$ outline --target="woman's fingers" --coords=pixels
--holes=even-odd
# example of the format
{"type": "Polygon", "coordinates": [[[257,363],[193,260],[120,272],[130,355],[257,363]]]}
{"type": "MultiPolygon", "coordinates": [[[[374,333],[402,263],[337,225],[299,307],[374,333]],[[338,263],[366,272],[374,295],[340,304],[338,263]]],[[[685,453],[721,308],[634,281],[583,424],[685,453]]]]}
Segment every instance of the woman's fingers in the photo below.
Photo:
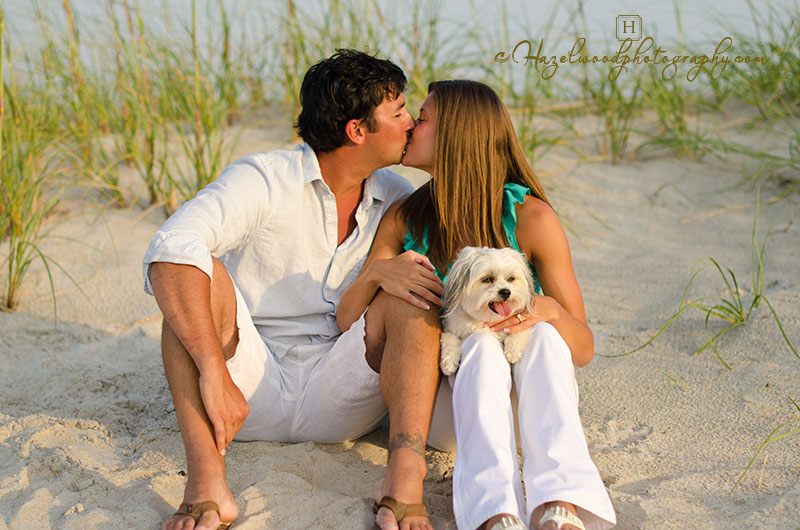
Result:
{"type": "Polygon", "coordinates": [[[519,313],[501,321],[494,323],[488,323],[489,327],[492,332],[496,332],[503,331],[509,333],[513,333],[525,330],[529,328],[535,324],[537,320],[529,312],[525,311],[526,312],[519,313]]]}
{"type": "Polygon", "coordinates": [[[444,285],[440,278],[436,275],[434,271],[426,268],[423,268],[421,272],[421,277],[433,283],[439,289],[443,292],[444,288],[444,285]]]}
{"type": "Polygon", "coordinates": [[[435,284],[429,284],[431,283],[424,284],[420,283],[420,284],[415,285],[409,290],[409,294],[419,300],[420,300],[423,305],[415,304],[419,307],[429,310],[431,305],[440,307],[444,304],[440,296],[436,294],[436,291],[431,291],[436,288],[435,284]]]}
{"type": "Polygon", "coordinates": [[[443,287],[436,283],[430,280],[426,280],[420,283],[420,285],[429,295],[432,302],[442,306],[443,302],[441,299],[444,291],[443,287]]]}
{"type": "Polygon", "coordinates": [[[409,290],[402,298],[416,307],[425,310],[430,310],[430,305],[421,300],[410,291],[409,290]]]}
{"type": "Polygon", "coordinates": [[[436,269],[427,257],[422,255],[418,255],[418,257],[414,259],[418,263],[422,265],[427,269],[431,271],[435,272],[436,269]]]}

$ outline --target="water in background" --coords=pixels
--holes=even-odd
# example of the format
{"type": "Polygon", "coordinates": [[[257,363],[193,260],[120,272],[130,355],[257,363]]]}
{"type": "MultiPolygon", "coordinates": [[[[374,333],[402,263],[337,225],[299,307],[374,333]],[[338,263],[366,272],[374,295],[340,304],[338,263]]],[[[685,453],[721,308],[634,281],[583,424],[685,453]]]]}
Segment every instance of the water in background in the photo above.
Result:
{"type": "MultiPolygon", "coordinates": [[[[715,0],[562,0],[493,2],[482,0],[440,0],[438,4],[445,35],[469,27],[486,34],[487,41],[500,41],[504,32],[512,45],[522,39],[537,40],[547,35],[545,46],[554,53],[568,52],[576,35],[586,36],[591,44],[603,51],[615,45],[615,22],[617,15],[641,15],[646,35],[652,36],[659,45],[675,45],[680,41],[697,44],[716,43],[727,34],[727,27],[754,37],[753,18],[748,0],[728,0],[723,7],[715,0]],[[553,28],[549,29],[545,25],[552,20],[553,28]]],[[[63,23],[63,0],[6,0],[3,4],[6,11],[6,25],[15,42],[31,51],[40,43],[40,30],[36,25],[33,6],[38,3],[44,13],[52,15],[52,24],[63,23]]],[[[234,42],[245,35],[252,37],[277,31],[275,12],[286,7],[287,1],[268,1],[222,0],[230,19],[236,23],[232,37],[234,42]]],[[[138,0],[150,28],[167,35],[185,32],[191,23],[191,0],[138,0]]],[[[73,7],[82,27],[96,29],[96,34],[83,34],[81,38],[91,40],[111,30],[105,26],[109,4],[108,0],[72,0],[73,7]]],[[[201,35],[208,36],[219,17],[216,0],[199,0],[198,5],[198,23],[201,35]]],[[[321,18],[324,8],[336,0],[294,0],[296,7],[317,19],[321,18]]],[[[402,18],[404,3],[388,0],[377,0],[382,9],[402,18]]],[[[755,9],[760,10],[777,3],[761,1],[752,4],[755,9]]],[[[407,4],[409,12],[414,3],[408,0],[407,4]]],[[[361,0],[366,5],[375,0],[361,0]]]]}
{"type": "MultiPolygon", "coordinates": [[[[763,1],[749,0],[729,0],[722,9],[716,0],[549,0],[532,1],[440,0],[425,3],[421,0],[394,1],[385,0],[197,0],[198,41],[201,49],[212,50],[214,56],[220,48],[220,4],[224,7],[231,25],[230,45],[238,49],[246,47],[266,65],[261,76],[269,80],[279,78],[272,59],[285,52],[277,36],[281,35],[280,20],[291,2],[302,19],[321,21],[331,6],[363,6],[375,21],[376,5],[392,28],[413,28],[414,4],[425,6],[418,13],[425,17],[438,12],[439,30],[436,43],[442,42],[438,59],[460,64],[446,75],[484,80],[501,77],[512,86],[519,88],[530,73],[529,69],[496,62],[495,57],[500,51],[510,55],[516,44],[523,40],[532,41],[534,53],[543,38],[542,53],[548,57],[568,54],[580,36],[588,40],[582,51],[591,56],[612,56],[621,46],[616,37],[616,19],[618,15],[639,15],[642,19],[644,36],[650,36],[669,56],[682,55],[683,44],[696,53],[711,55],[724,37],[739,34],[759,38],[756,17],[774,16],[776,7],[796,4],[798,0],[763,1]]],[[[47,30],[58,36],[65,33],[64,0],[0,0],[6,13],[6,25],[16,62],[21,62],[26,55],[35,61],[42,42],[41,17],[37,17],[34,6],[39,6],[47,22],[47,30]]],[[[124,17],[121,0],[71,0],[80,33],[80,51],[87,65],[96,65],[101,69],[112,60],[107,48],[112,41],[109,11],[112,5],[121,21],[124,17]]],[[[129,4],[140,6],[149,34],[174,39],[182,44],[191,43],[192,0],[129,0],[129,4]]],[[[370,42],[369,51],[403,64],[393,42],[370,42]]],[[[736,55],[736,40],[726,54],[736,55]]],[[[525,47],[517,57],[524,61],[525,47]]],[[[187,49],[187,61],[192,59],[187,49]]]]}

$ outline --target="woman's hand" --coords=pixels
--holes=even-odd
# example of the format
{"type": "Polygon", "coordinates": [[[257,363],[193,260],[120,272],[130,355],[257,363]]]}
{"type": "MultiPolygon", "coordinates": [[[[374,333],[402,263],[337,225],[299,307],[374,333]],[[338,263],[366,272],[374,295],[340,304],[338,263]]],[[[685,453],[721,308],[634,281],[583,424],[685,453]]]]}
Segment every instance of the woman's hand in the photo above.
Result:
{"type": "Polygon", "coordinates": [[[392,258],[378,260],[373,263],[375,277],[380,288],[390,294],[398,297],[421,309],[429,310],[432,304],[438,306],[443,306],[442,296],[444,291],[444,285],[435,273],[435,268],[427,257],[412,250],[408,250],[392,258]]]}
{"type": "Polygon", "coordinates": [[[523,311],[505,319],[494,323],[486,323],[492,332],[496,332],[503,331],[509,333],[516,333],[527,329],[539,322],[553,322],[558,318],[563,309],[559,302],[550,296],[540,295],[535,295],[532,301],[530,309],[523,311]]]}

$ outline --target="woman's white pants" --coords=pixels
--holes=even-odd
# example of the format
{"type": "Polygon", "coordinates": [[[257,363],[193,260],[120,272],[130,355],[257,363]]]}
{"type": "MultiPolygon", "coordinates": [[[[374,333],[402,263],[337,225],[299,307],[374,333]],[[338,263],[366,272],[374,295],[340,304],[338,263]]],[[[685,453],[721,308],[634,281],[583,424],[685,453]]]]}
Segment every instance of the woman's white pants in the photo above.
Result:
{"type": "Polygon", "coordinates": [[[429,443],[435,447],[452,450],[448,437],[447,387],[452,388],[452,409],[456,446],[456,458],[453,482],[455,517],[459,530],[474,530],[493,515],[501,513],[515,514],[527,523],[536,507],[546,502],[559,500],[575,504],[587,530],[603,530],[616,523],[615,513],[598,472],[590,457],[578,413],[578,392],[569,348],[555,328],[546,322],[533,325],[528,347],[522,359],[511,367],[506,360],[500,342],[488,332],[473,333],[462,342],[463,356],[456,376],[442,382],[434,413],[429,443]],[[511,395],[512,376],[518,398],[518,423],[523,462],[521,477],[517,457],[517,441],[511,395]],[[521,479],[525,485],[524,497],[521,479]]]}

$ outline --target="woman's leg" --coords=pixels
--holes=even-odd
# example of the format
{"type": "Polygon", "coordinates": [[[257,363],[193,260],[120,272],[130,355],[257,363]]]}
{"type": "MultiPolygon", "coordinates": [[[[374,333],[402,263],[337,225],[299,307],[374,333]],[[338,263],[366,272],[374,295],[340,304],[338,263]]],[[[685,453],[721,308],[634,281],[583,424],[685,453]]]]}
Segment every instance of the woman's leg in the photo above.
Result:
{"type": "MultiPolygon", "coordinates": [[[[523,476],[526,490],[528,518],[542,504],[554,501],[564,501],[576,506],[579,515],[588,530],[605,529],[615,524],[615,514],[602,480],[589,454],[578,412],[578,391],[569,349],[555,328],[547,323],[538,323],[533,326],[528,347],[522,359],[512,367],[519,398],[519,419],[521,440],[523,451],[523,476]]],[[[539,519],[531,521],[536,529],[539,519]]]]}
{"type": "Polygon", "coordinates": [[[522,516],[523,497],[520,479],[510,397],[511,381],[510,367],[504,356],[501,344],[489,333],[479,332],[469,336],[462,343],[463,354],[461,364],[455,378],[453,393],[454,420],[457,446],[454,476],[454,512],[459,530],[474,530],[494,515],[504,513],[522,516]]]}

